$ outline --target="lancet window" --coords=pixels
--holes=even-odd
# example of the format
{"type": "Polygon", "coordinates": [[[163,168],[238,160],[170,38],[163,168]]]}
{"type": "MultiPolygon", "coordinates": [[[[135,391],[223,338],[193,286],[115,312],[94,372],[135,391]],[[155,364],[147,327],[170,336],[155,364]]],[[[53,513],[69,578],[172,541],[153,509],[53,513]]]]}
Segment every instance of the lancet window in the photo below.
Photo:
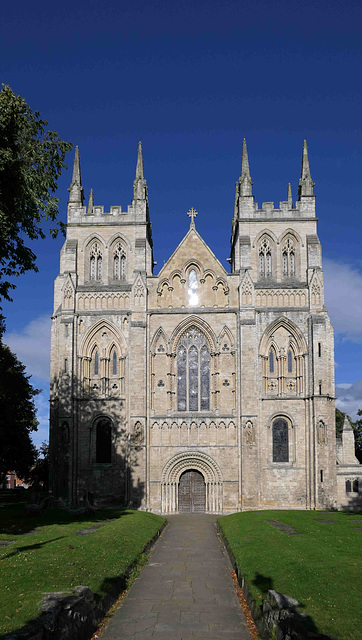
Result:
{"type": "Polygon", "coordinates": [[[113,376],[117,376],[118,372],[118,361],[117,354],[115,350],[113,350],[112,357],[112,374],[113,376]]]}
{"type": "Polygon", "coordinates": [[[293,354],[291,350],[291,349],[288,350],[287,363],[287,369],[288,373],[293,373],[293,354]]]}
{"type": "Polygon", "coordinates": [[[97,376],[99,375],[99,354],[97,349],[94,353],[94,375],[97,376]]]}
{"type": "Polygon", "coordinates": [[[210,353],[208,343],[204,334],[196,327],[192,327],[184,332],[179,341],[177,351],[177,407],[178,411],[206,411],[210,409],[210,353]]]}
{"type": "Polygon", "coordinates": [[[119,280],[126,280],[126,257],[124,249],[119,241],[116,246],[114,251],[113,262],[113,273],[114,279],[119,280]]]}
{"type": "Polygon", "coordinates": [[[196,306],[199,304],[198,291],[198,286],[197,273],[195,269],[191,269],[189,273],[188,280],[188,298],[189,306],[196,306]]]}
{"type": "Polygon", "coordinates": [[[272,349],[270,349],[269,354],[269,371],[270,373],[274,373],[275,365],[275,357],[274,350],[272,349]]]}
{"type": "Polygon", "coordinates": [[[283,276],[295,276],[295,249],[293,241],[291,238],[288,238],[285,243],[282,250],[283,276]]]}
{"type": "Polygon", "coordinates": [[[102,254],[98,242],[94,242],[91,248],[90,257],[90,280],[102,280],[102,254]]]}
{"type": "Polygon", "coordinates": [[[261,241],[259,248],[259,273],[261,277],[270,277],[272,274],[272,253],[270,244],[269,239],[265,237],[261,241]]]}

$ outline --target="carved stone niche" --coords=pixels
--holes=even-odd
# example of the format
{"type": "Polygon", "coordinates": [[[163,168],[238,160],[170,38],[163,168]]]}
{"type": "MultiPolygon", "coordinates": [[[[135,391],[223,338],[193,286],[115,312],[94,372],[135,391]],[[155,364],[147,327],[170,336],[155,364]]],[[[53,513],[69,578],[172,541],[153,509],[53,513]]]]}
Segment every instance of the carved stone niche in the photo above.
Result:
{"type": "Polygon", "coordinates": [[[245,424],[244,428],[245,436],[245,440],[246,444],[251,445],[255,443],[255,436],[253,423],[249,420],[245,424]]]}
{"type": "Polygon", "coordinates": [[[142,445],[144,441],[144,428],[140,421],[136,421],[133,427],[131,437],[132,443],[136,445],[142,445]]]}

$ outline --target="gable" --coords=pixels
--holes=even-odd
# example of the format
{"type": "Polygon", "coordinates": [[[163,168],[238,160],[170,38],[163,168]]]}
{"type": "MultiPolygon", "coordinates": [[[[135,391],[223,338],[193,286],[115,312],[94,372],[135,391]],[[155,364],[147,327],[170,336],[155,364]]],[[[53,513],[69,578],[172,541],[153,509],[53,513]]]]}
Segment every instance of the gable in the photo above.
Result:
{"type": "Polygon", "coordinates": [[[156,277],[152,277],[152,285],[150,289],[150,305],[154,307],[177,307],[194,306],[211,307],[228,306],[230,302],[229,298],[230,276],[226,271],[214,254],[195,229],[191,228],[156,277]],[[190,300],[190,276],[194,280],[197,293],[195,293],[194,300],[190,300]]]}

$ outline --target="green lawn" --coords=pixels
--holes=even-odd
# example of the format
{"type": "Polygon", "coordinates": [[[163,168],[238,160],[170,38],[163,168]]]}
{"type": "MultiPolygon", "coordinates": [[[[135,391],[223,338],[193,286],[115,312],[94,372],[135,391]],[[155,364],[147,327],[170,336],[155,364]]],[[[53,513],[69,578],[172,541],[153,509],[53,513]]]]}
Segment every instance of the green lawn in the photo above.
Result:
{"type": "Polygon", "coordinates": [[[25,495],[8,494],[6,500],[2,494],[0,504],[0,540],[15,540],[14,544],[0,549],[0,634],[13,631],[36,617],[39,613],[37,606],[44,592],[68,589],[78,585],[86,585],[101,598],[111,588],[118,576],[122,575],[128,566],[133,563],[142,552],[148,542],[162,526],[164,519],[153,514],[127,510],[98,510],[95,515],[75,519],[64,511],[56,510],[45,511],[43,515],[34,517],[24,516],[22,500],[27,500],[25,495]],[[99,529],[87,535],[76,536],[76,532],[97,525],[102,525],[99,529]],[[28,533],[35,528],[40,532],[34,535],[19,535],[28,533]]]}
{"type": "Polygon", "coordinates": [[[232,549],[242,574],[247,580],[256,603],[266,598],[268,589],[274,589],[299,600],[302,605],[299,611],[308,614],[310,628],[342,640],[362,640],[362,611],[361,607],[362,585],[362,564],[361,559],[362,537],[362,513],[332,513],[309,511],[261,511],[235,514],[218,519],[220,526],[232,549]],[[268,524],[266,520],[276,520],[292,526],[303,535],[289,535],[268,524]],[[333,524],[318,522],[318,518],[333,520],[333,524]]]}

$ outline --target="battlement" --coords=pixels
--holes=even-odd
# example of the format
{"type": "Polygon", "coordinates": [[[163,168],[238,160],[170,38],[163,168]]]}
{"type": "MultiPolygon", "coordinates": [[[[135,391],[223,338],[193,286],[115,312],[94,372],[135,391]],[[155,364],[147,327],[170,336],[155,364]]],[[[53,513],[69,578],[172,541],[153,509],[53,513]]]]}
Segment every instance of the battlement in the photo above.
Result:
{"type": "Polygon", "coordinates": [[[126,211],[122,211],[122,207],[119,205],[113,205],[110,207],[110,211],[105,211],[104,205],[94,205],[89,212],[85,205],[73,205],[71,202],[68,206],[68,223],[76,222],[78,224],[83,224],[87,225],[92,224],[115,224],[115,221],[124,223],[133,222],[136,216],[138,218],[144,214],[143,208],[137,202],[137,206],[132,205],[128,205],[126,211]]]}
{"type": "Polygon", "coordinates": [[[273,202],[263,202],[260,208],[258,202],[246,202],[241,199],[239,201],[238,212],[238,217],[241,219],[249,218],[257,220],[266,218],[271,219],[290,219],[295,220],[301,218],[307,219],[312,217],[315,218],[315,203],[314,196],[312,196],[296,202],[294,207],[290,201],[282,201],[279,203],[279,207],[275,207],[273,202]]]}

